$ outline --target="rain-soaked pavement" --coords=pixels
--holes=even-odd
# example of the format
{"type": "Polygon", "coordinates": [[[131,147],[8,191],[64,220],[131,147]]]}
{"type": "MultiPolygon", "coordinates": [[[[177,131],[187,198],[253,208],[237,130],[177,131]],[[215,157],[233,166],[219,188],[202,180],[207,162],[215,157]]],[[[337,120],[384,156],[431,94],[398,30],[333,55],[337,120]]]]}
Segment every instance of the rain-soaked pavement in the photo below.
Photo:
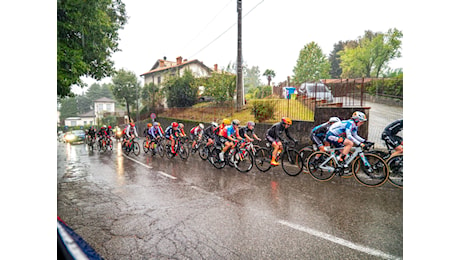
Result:
{"type": "Polygon", "coordinates": [[[352,179],[335,178],[329,182],[319,182],[305,174],[294,177],[287,176],[279,167],[262,174],[255,168],[245,175],[227,166],[220,171],[194,154],[185,162],[178,158],[168,159],[144,154],[124,156],[117,145],[112,152],[103,153],[88,151],[84,144],[69,144],[57,143],[57,211],[59,216],[80,235],[105,259],[397,259],[403,256],[403,190],[387,183],[377,188],[364,187],[352,179]]]}

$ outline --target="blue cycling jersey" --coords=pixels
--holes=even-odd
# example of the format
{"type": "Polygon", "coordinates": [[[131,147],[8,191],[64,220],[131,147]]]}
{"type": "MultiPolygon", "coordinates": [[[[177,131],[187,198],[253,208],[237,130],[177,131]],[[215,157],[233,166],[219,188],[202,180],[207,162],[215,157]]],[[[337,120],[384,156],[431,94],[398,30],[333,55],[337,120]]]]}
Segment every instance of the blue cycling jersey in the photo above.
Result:
{"type": "Polygon", "coordinates": [[[335,123],[331,125],[328,132],[327,133],[327,139],[331,136],[340,137],[345,137],[350,140],[357,145],[358,145],[366,140],[357,134],[358,127],[354,121],[355,120],[349,119],[351,120],[346,120],[338,122],[335,123]]]}

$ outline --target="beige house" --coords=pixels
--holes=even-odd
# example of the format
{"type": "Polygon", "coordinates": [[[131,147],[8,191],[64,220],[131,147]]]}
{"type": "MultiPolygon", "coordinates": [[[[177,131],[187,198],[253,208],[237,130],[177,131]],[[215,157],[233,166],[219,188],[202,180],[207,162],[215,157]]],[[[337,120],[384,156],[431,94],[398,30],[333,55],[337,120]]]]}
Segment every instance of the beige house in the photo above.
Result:
{"type": "Polygon", "coordinates": [[[103,97],[93,101],[93,105],[94,109],[84,114],[73,117],[69,117],[65,119],[65,126],[76,126],[95,125],[99,124],[101,118],[109,115],[119,117],[125,117],[125,111],[117,109],[115,105],[116,101],[105,97],[103,97]]]}
{"type": "MultiPolygon", "coordinates": [[[[185,70],[190,70],[195,77],[209,77],[213,71],[217,71],[218,71],[217,64],[214,65],[214,70],[211,69],[205,65],[200,61],[196,59],[188,61],[187,59],[183,59],[181,56],[177,57],[175,62],[171,61],[167,61],[166,58],[157,60],[156,62],[149,71],[140,75],[140,76],[144,78],[144,84],[153,83],[161,88],[163,87],[163,84],[166,78],[170,76],[182,76],[185,70]]],[[[162,103],[166,106],[165,99],[162,103]]]]}

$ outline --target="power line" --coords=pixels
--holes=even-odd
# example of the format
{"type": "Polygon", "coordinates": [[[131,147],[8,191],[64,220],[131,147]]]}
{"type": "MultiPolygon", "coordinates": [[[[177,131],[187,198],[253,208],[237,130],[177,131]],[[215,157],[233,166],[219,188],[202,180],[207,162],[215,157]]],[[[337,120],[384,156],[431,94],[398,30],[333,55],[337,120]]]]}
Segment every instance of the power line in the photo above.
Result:
{"type": "MultiPolygon", "coordinates": [[[[222,33],[209,43],[198,51],[199,52],[194,53],[190,58],[194,58],[193,57],[201,52],[208,47],[222,36],[226,33],[237,24],[236,22],[232,25],[222,33]]],[[[264,1],[265,0],[263,0],[257,4],[244,15],[243,16],[242,18],[246,17],[249,13],[250,13],[264,1]]]]}
{"type": "Polygon", "coordinates": [[[224,11],[233,0],[230,0],[217,14],[213,17],[211,21],[209,21],[201,31],[191,40],[181,49],[184,49],[190,45],[190,43],[191,43],[199,37],[215,19],[224,11]]]}

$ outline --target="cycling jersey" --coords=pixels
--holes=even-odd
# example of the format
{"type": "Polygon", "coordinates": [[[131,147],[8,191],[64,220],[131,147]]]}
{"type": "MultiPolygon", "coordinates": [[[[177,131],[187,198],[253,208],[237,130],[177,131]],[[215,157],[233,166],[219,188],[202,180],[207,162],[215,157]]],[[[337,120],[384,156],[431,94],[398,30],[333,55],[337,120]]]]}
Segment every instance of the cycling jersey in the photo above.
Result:
{"type": "Polygon", "coordinates": [[[229,139],[229,137],[231,137],[236,136],[234,137],[239,137],[239,133],[238,133],[237,129],[236,129],[231,125],[225,127],[220,131],[220,135],[225,138],[229,139]]]}
{"type": "Polygon", "coordinates": [[[326,137],[327,141],[332,142],[335,144],[340,143],[342,143],[339,141],[340,137],[344,138],[345,137],[350,140],[357,145],[358,145],[365,141],[365,139],[361,137],[357,134],[358,127],[354,121],[355,120],[349,119],[351,120],[346,120],[337,122],[331,125],[326,135],[326,137]]]}
{"type": "Polygon", "coordinates": [[[403,120],[401,119],[393,122],[385,128],[382,134],[381,139],[383,139],[387,145],[388,145],[393,149],[400,145],[402,143],[403,139],[399,136],[395,135],[403,129],[403,120]]]}
{"type": "Polygon", "coordinates": [[[98,137],[107,136],[108,134],[106,129],[101,128],[97,133],[97,135],[98,137]]]}
{"type": "Polygon", "coordinates": [[[197,127],[192,128],[190,132],[192,136],[193,135],[198,135],[203,133],[203,128],[202,130],[199,126],[195,126],[197,127]]]}
{"type": "Polygon", "coordinates": [[[133,127],[130,126],[132,125],[128,125],[125,132],[129,139],[131,136],[132,135],[136,135],[134,136],[138,137],[137,131],[135,126],[133,127]]]}
{"type": "Polygon", "coordinates": [[[253,130],[255,129],[250,130],[248,126],[246,126],[239,129],[239,135],[244,138],[245,136],[245,134],[249,136],[251,135],[249,134],[253,134],[253,130]]]}
{"type": "MultiPolygon", "coordinates": [[[[205,137],[208,138],[214,138],[216,134],[215,133],[212,129],[212,125],[210,126],[209,126],[206,128],[205,128],[203,132],[205,137]]],[[[218,129],[218,127],[215,128],[218,129]]]]}
{"type": "Polygon", "coordinates": [[[331,125],[330,126],[329,122],[325,122],[327,123],[324,123],[315,127],[311,130],[310,139],[320,147],[324,145],[323,142],[324,138],[325,139],[327,131],[328,131],[331,125]]]}
{"type": "Polygon", "coordinates": [[[157,126],[158,127],[152,126],[149,130],[149,134],[154,138],[159,137],[163,137],[163,135],[161,129],[157,126]]]}
{"type": "Polygon", "coordinates": [[[272,142],[277,141],[277,142],[283,139],[281,135],[284,131],[285,135],[290,139],[293,140],[295,139],[291,137],[289,133],[288,128],[285,128],[283,124],[280,122],[273,125],[267,130],[266,135],[267,140],[269,140],[272,144],[272,142]]]}
{"type": "Polygon", "coordinates": [[[172,126],[171,125],[169,126],[165,129],[165,137],[169,139],[172,137],[176,139],[180,134],[180,130],[178,129],[174,130],[172,126]]]}
{"type": "Polygon", "coordinates": [[[88,130],[88,135],[94,138],[96,134],[96,131],[95,130],[91,128],[91,129],[88,130]]]}

